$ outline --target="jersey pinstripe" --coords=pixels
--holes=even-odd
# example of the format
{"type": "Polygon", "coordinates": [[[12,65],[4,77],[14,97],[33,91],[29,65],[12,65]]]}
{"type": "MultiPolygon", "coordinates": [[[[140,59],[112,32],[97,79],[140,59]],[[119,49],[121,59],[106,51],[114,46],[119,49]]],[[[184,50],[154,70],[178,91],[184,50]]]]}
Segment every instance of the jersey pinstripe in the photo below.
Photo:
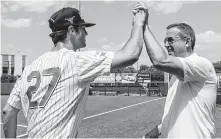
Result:
{"type": "Polygon", "coordinates": [[[64,48],[54,52],[51,51],[46,53],[41,56],[30,65],[26,67],[21,78],[18,79],[13,89],[7,102],[12,106],[19,109],[22,109],[27,119],[28,123],[27,133],[30,138],[72,138],[76,136],[78,129],[83,118],[86,105],[90,82],[100,75],[109,74],[111,64],[114,54],[113,52],[99,52],[95,51],[75,52],[64,48]]]}

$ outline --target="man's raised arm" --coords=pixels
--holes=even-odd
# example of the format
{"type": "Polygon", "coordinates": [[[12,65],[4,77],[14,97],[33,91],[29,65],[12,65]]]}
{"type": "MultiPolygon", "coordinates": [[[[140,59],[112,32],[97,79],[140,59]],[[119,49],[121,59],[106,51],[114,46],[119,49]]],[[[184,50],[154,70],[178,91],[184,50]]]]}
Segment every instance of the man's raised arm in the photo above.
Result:
{"type": "MultiPolygon", "coordinates": [[[[176,57],[168,55],[166,48],[162,47],[158,42],[151,31],[148,25],[148,13],[145,21],[144,38],[146,49],[146,50],[149,56],[152,63],[153,63],[154,67],[165,72],[167,72],[173,74],[182,79],[184,78],[184,73],[182,65],[179,59],[176,57]]],[[[138,3],[135,7],[135,9],[133,10],[146,9],[147,12],[147,7],[143,4],[145,3],[138,3]]]]}
{"type": "Polygon", "coordinates": [[[145,20],[146,12],[143,10],[139,10],[134,16],[133,27],[131,33],[131,35],[129,39],[122,49],[116,52],[115,51],[115,55],[113,59],[111,68],[114,69],[128,66],[133,64],[138,60],[142,50],[143,44],[143,29],[145,20]]]}

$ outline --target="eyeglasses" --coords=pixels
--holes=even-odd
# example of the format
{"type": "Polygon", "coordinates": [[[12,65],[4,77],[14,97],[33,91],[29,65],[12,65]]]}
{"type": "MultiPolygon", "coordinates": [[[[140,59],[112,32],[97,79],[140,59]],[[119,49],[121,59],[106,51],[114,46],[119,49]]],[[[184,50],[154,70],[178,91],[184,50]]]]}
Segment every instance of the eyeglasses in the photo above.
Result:
{"type": "Polygon", "coordinates": [[[164,44],[168,43],[170,45],[174,44],[175,40],[171,37],[167,38],[164,39],[164,44]]]}
{"type": "Polygon", "coordinates": [[[171,45],[165,45],[165,46],[167,50],[168,51],[172,51],[173,53],[174,49],[171,45]]]}
{"type": "Polygon", "coordinates": [[[179,38],[175,40],[171,37],[166,38],[164,40],[164,44],[169,43],[167,44],[171,45],[180,40],[182,39],[180,38],[179,38]]]}

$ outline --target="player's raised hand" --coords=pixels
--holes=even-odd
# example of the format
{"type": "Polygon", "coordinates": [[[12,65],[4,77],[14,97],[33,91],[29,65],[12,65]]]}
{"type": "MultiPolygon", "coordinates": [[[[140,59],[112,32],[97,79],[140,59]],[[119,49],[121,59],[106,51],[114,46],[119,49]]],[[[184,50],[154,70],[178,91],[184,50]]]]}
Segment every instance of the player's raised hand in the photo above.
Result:
{"type": "Polygon", "coordinates": [[[148,15],[149,17],[148,9],[144,2],[136,2],[138,3],[134,6],[133,11],[134,16],[135,14],[142,10],[143,11],[147,14],[144,15],[146,15],[145,20],[146,25],[148,22],[148,15]]]}
{"type": "Polygon", "coordinates": [[[133,18],[134,22],[134,25],[143,26],[144,26],[145,22],[146,12],[142,11],[144,10],[139,10],[134,16],[134,20],[133,18]]]}
{"type": "Polygon", "coordinates": [[[136,2],[138,3],[134,6],[133,11],[133,13],[136,13],[136,11],[141,10],[147,11],[148,9],[145,3],[143,2],[136,2]]]}

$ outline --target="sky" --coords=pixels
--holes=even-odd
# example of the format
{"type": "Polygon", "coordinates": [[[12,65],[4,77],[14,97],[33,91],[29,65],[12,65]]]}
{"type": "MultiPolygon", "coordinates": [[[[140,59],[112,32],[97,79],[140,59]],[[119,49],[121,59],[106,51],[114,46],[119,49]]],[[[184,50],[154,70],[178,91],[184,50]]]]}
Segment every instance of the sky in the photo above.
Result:
{"type": "MultiPolygon", "coordinates": [[[[51,31],[48,25],[48,20],[53,13],[64,7],[71,7],[78,8],[78,1],[5,1],[1,1],[1,54],[11,54],[20,52],[28,56],[28,63],[29,63],[36,59],[41,55],[48,51],[54,46],[49,35],[51,31]]],[[[173,23],[184,22],[190,25],[194,29],[196,36],[196,40],[195,51],[197,54],[206,58],[213,62],[221,61],[221,20],[220,16],[221,10],[221,1],[152,1],[143,1],[148,5],[149,15],[149,25],[153,33],[160,44],[163,45],[163,41],[165,36],[167,26],[173,23]]],[[[121,1],[108,0],[104,1],[81,1],[80,11],[83,19],[88,22],[96,23],[96,26],[87,28],[88,36],[86,37],[87,43],[87,47],[80,50],[83,51],[88,50],[111,51],[116,51],[122,48],[129,38],[131,33],[133,16],[132,11],[133,7],[136,3],[136,1],[121,1]]],[[[134,68],[143,64],[150,66],[152,65],[144,47],[138,63],[134,65],[134,68]]]]}

